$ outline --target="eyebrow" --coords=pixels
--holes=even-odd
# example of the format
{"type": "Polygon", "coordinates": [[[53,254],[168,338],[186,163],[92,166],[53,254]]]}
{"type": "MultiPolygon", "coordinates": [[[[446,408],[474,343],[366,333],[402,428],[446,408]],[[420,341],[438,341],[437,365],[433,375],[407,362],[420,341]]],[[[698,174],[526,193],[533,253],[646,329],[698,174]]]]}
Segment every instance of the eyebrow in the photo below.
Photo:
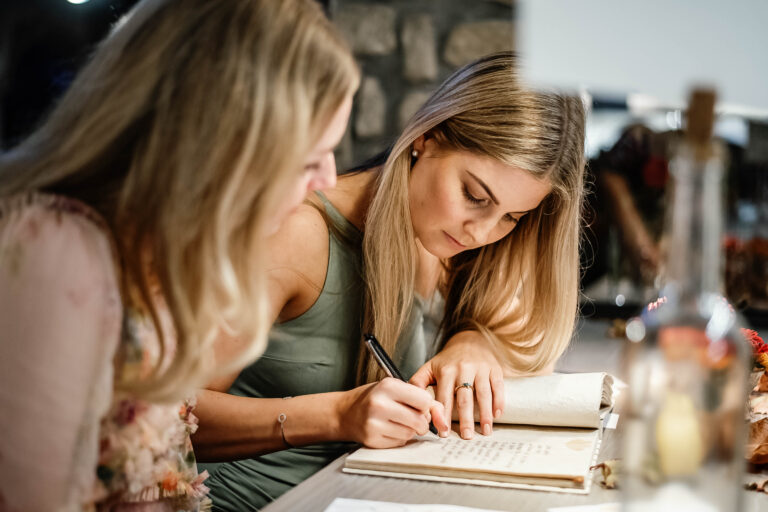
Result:
{"type": "MultiPolygon", "coordinates": [[[[498,205],[500,204],[497,198],[492,192],[485,182],[476,175],[470,171],[465,169],[465,172],[471,176],[485,191],[487,193],[494,204],[498,205]]],[[[524,210],[526,211],[508,212],[514,214],[524,214],[528,213],[533,210],[524,210]]]]}
{"type": "MultiPolygon", "coordinates": [[[[470,171],[466,170],[467,174],[469,174],[485,191],[493,202],[494,204],[498,205],[500,204],[498,200],[484,181],[480,179],[480,178],[470,171]]],[[[519,212],[514,212],[517,213],[519,212]]]]}

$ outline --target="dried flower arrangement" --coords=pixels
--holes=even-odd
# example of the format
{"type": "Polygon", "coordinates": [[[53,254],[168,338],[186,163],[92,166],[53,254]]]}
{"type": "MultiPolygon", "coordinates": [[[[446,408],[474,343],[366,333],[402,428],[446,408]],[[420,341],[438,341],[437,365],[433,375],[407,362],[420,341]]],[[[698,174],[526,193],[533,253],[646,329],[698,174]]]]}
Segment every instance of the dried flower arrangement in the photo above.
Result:
{"type": "Polygon", "coordinates": [[[762,492],[768,492],[768,477],[764,474],[759,474],[768,469],[768,376],[766,372],[768,365],[768,346],[755,330],[742,329],[742,333],[751,344],[753,349],[753,369],[751,383],[753,387],[748,395],[748,408],[749,436],[746,448],[746,457],[753,475],[747,476],[747,487],[762,492]]]}

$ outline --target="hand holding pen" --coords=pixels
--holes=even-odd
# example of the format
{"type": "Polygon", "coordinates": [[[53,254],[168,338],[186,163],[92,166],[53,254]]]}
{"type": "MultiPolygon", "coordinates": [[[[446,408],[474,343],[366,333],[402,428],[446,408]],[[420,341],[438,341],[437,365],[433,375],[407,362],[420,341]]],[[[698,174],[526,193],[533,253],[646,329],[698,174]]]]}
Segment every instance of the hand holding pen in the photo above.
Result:
{"type": "MultiPolygon", "coordinates": [[[[375,337],[371,334],[364,334],[366,347],[369,351],[376,362],[384,371],[388,376],[403,382],[407,382],[391,359],[375,337]]],[[[450,429],[450,426],[445,417],[444,410],[441,403],[433,400],[434,403],[429,408],[433,418],[437,418],[440,425],[443,427],[439,435],[446,438],[450,429]]],[[[438,434],[438,430],[433,421],[430,421],[428,430],[434,434],[438,434]]]]}

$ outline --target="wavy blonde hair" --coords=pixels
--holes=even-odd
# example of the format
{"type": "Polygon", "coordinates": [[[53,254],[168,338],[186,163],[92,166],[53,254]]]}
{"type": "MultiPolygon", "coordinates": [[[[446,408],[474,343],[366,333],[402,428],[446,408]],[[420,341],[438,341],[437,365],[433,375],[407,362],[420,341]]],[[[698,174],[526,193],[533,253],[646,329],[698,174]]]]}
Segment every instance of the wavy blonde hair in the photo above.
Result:
{"type": "Polygon", "coordinates": [[[357,88],[360,74],[347,47],[314,0],[143,0],[120,22],[100,46],[44,124],[23,143],[0,158],[0,196],[37,190],[73,196],[91,206],[104,217],[114,236],[119,262],[123,298],[126,304],[150,313],[164,351],[150,376],[117,385],[153,400],[172,400],[207,382],[213,375],[250,362],[264,350],[268,327],[262,240],[278,204],[303,170],[304,159],[343,100],[357,88]],[[224,325],[245,341],[243,353],[224,367],[213,359],[215,333],[224,325]],[[158,301],[166,304],[172,318],[176,342],[164,339],[158,316],[158,301]]]}
{"type": "MultiPolygon", "coordinates": [[[[446,299],[446,313],[440,330],[443,342],[458,332],[475,329],[491,340],[502,362],[521,371],[534,371],[544,368],[562,354],[570,341],[577,310],[581,213],[584,191],[584,144],[585,114],[581,99],[553,93],[534,92],[522,86],[517,78],[515,55],[508,52],[491,55],[463,67],[447,79],[412,118],[394,146],[377,178],[375,194],[366,218],[364,240],[364,268],[367,290],[364,329],[378,334],[386,350],[393,353],[413,303],[417,253],[408,200],[412,142],[428,132],[442,148],[473,152],[525,170],[538,179],[548,179],[553,188],[537,208],[523,217],[513,231],[498,242],[460,254],[443,262],[446,276],[440,285],[446,299]]],[[[381,377],[378,367],[361,352],[361,382],[381,377]]]]}

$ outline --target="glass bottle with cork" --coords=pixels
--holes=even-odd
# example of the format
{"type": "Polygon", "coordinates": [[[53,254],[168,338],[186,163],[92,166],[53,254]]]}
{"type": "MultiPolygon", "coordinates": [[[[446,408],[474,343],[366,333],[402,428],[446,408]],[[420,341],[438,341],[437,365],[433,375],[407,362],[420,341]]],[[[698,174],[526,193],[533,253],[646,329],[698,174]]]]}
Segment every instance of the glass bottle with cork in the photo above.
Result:
{"type": "Polygon", "coordinates": [[[715,96],[713,91],[697,90],[691,96],[685,133],[670,162],[672,181],[666,217],[663,287],[660,299],[627,324],[627,362],[629,388],[624,425],[624,446],[623,511],[628,512],[653,511],[735,512],[739,510],[744,467],[743,450],[746,432],[744,422],[751,350],[739,331],[740,319],[723,296],[722,242],[724,218],[721,183],[724,171],[723,148],[712,138],[715,96]]]}

